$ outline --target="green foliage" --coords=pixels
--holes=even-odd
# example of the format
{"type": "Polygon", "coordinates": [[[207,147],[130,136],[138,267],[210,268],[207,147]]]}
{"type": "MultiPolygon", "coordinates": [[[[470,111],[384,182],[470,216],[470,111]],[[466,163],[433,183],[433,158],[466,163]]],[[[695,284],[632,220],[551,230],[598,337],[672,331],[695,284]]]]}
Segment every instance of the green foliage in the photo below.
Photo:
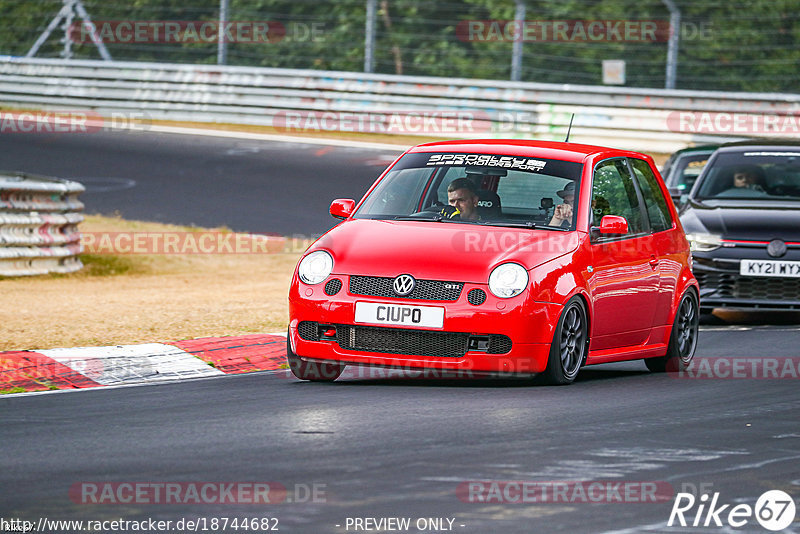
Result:
{"type": "MultiPolygon", "coordinates": [[[[795,92],[800,81],[800,0],[675,0],[682,12],[677,86],[684,89],[795,92]]],[[[420,0],[377,0],[375,59],[375,72],[432,76],[495,79],[510,79],[513,41],[506,39],[484,41],[465,38],[458,25],[468,21],[513,20],[517,4],[512,0],[450,0],[427,2],[420,0]]],[[[602,62],[605,58],[626,60],[626,85],[640,87],[664,87],[669,13],[662,0],[578,0],[540,1],[526,0],[526,21],[656,21],[664,31],[655,42],[644,40],[530,40],[523,43],[522,80],[566,84],[602,84],[602,62]]],[[[367,0],[230,0],[228,21],[271,21],[279,23],[287,33],[276,42],[264,43],[233,42],[228,45],[228,64],[288,68],[363,71],[367,0]]],[[[83,1],[95,21],[210,21],[218,19],[219,0],[133,0],[129,2],[83,1]]],[[[61,7],[61,0],[0,0],[0,54],[24,55],[61,7]]],[[[213,64],[218,60],[216,43],[140,43],[107,43],[111,55],[118,60],[213,64]]],[[[39,57],[61,57],[63,29],[56,31],[38,53],[39,57]]],[[[72,53],[75,58],[100,58],[92,43],[72,43],[72,53]]]]}

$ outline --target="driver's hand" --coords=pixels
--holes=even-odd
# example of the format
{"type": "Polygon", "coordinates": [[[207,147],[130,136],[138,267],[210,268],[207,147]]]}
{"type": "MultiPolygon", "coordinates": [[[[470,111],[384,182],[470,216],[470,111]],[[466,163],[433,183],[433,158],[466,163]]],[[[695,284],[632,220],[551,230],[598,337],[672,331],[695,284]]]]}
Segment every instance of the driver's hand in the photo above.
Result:
{"type": "Polygon", "coordinates": [[[568,204],[561,204],[557,206],[556,205],[554,213],[554,217],[563,220],[570,220],[572,217],[572,206],[568,204]]]}

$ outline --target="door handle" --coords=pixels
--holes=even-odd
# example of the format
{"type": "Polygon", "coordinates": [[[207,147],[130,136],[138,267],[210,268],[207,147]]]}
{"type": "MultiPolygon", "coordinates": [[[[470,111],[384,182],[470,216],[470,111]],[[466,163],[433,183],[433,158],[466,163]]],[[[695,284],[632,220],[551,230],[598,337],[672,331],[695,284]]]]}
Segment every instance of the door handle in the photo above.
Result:
{"type": "Polygon", "coordinates": [[[656,268],[658,265],[659,264],[659,260],[655,255],[651,255],[651,259],[649,261],[650,266],[654,268],[656,268]]]}

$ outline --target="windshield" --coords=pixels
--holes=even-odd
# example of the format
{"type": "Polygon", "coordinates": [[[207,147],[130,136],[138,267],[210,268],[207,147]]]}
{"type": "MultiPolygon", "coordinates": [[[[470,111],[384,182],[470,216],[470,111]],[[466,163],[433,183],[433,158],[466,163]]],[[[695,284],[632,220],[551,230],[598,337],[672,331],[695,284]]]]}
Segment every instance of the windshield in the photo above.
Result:
{"type": "Polygon", "coordinates": [[[691,189],[707,162],[712,152],[707,152],[703,153],[695,153],[684,155],[678,159],[670,173],[670,187],[674,187],[681,191],[687,192],[691,189]]]}
{"type": "Polygon", "coordinates": [[[770,200],[800,200],[800,149],[793,147],[785,149],[772,149],[768,150],[758,149],[734,153],[720,153],[705,173],[696,196],[701,199],[737,199],[770,200]]]}
{"type": "Polygon", "coordinates": [[[571,206],[576,204],[582,164],[558,160],[502,155],[435,153],[418,153],[405,155],[380,182],[365,200],[355,214],[354,218],[417,220],[426,220],[507,226],[546,226],[565,229],[574,228],[575,218],[571,206]],[[553,218],[567,214],[567,218],[553,218]]]}

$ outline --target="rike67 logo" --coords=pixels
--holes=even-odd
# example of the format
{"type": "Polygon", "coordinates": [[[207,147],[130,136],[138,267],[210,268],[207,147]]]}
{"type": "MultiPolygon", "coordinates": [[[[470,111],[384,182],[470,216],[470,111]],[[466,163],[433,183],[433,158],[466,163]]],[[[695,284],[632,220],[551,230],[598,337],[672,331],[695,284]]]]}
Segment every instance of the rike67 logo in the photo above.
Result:
{"type": "Polygon", "coordinates": [[[754,518],[764,528],[771,531],[780,531],[788,528],[795,518],[796,508],[794,500],[789,494],[779,490],[771,490],[762,494],[757,500],[754,507],[747,504],[719,504],[720,492],[715,492],[710,498],[708,494],[701,495],[698,500],[692,493],[678,493],[673,504],[667,526],[718,527],[728,526],[738,528],[745,526],[754,518]]]}

